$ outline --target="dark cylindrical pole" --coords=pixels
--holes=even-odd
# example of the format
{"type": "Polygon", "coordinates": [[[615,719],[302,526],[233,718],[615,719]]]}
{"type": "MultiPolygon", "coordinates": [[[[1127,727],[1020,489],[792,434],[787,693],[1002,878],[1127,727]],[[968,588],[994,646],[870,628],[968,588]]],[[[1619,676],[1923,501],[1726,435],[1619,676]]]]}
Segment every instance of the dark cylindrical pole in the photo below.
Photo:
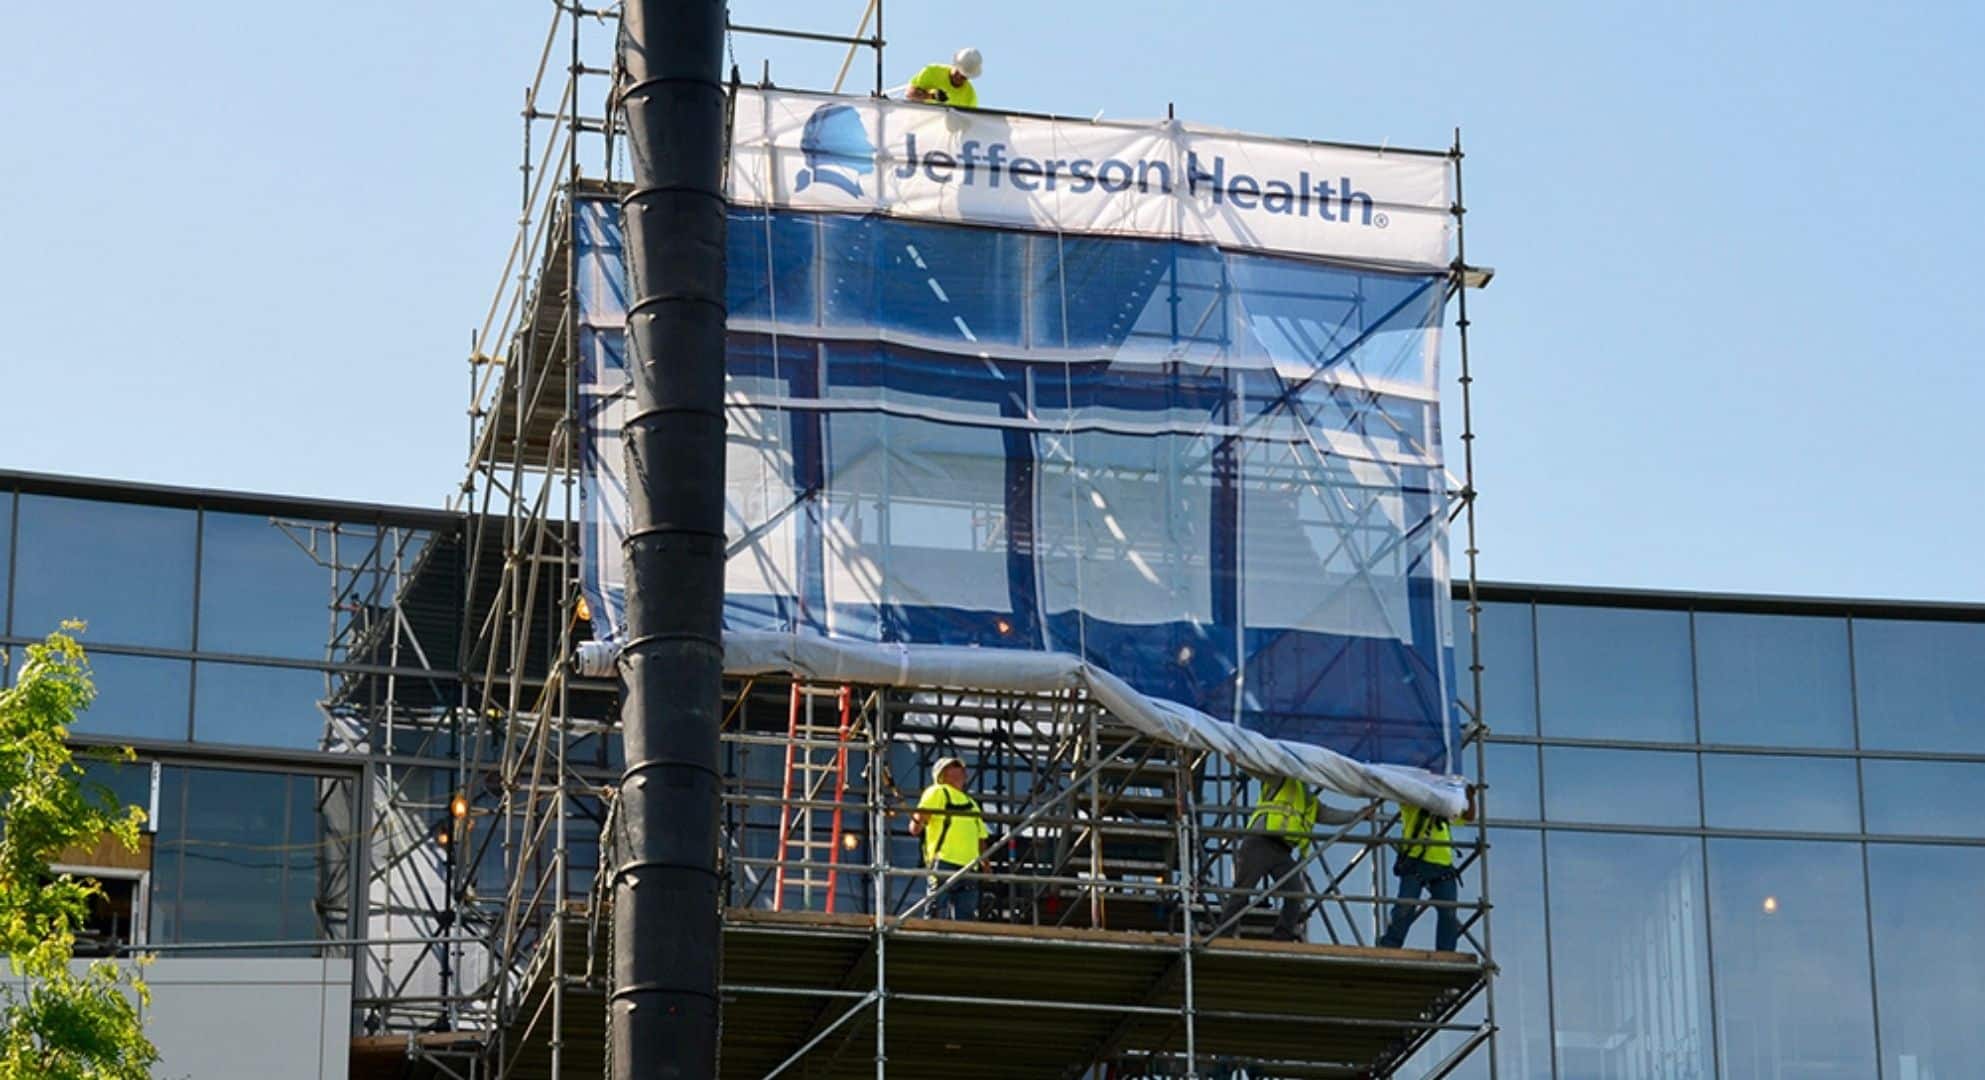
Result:
{"type": "Polygon", "coordinates": [[[726,9],[722,0],[628,0],[621,39],[624,105],[634,183],[623,204],[629,285],[628,340],[635,412],[623,428],[628,474],[627,639],[619,662],[626,761],[620,797],[623,828],[613,869],[615,946],[611,1026],[613,1074],[615,1078],[708,1078],[716,1076],[720,937],[716,864],[719,800],[718,774],[725,436],[722,400],[725,318],[725,203],[721,187],[725,102],[720,73],[726,9]]]}

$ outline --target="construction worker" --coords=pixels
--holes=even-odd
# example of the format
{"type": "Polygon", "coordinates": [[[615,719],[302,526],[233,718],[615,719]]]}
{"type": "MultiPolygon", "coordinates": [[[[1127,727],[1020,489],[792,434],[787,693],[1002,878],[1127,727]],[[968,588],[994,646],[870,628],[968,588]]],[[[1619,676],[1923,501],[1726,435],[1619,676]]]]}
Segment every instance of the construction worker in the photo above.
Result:
{"type": "MultiPolygon", "coordinates": [[[[1398,878],[1398,896],[1387,927],[1378,942],[1383,947],[1402,948],[1409,930],[1425,905],[1415,902],[1424,891],[1431,900],[1451,904],[1457,900],[1459,871],[1455,868],[1455,856],[1449,819],[1412,805],[1400,804],[1403,840],[1397,844],[1398,852],[1393,869],[1398,878]]],[[[1439,951],[1454,951],[1460,936],[1460,921],[1456,907],[1444,906],[1437,910],[1435,949],[1439,951]]],[[[1474,819],[1474,786],[1470,786],[1461,820],[1468,822],[1474,819]]]]}
{"type": "Polygon", "coordinates": [[[1317,821],[1340,825],[1356,819],[1357,814],[1323,805],[1304,784],[1291,778],[1256,778],[1263,794],[1247,820],[1250,833],[1242,839],[1235,857],[1234,888],[1245,891],[1228,896],[1218,923],[1226,923],[1248,905],[1255,885],[1289,878],[1273,891],[1283,899],[1273,937],[1285,941],[1299,941],[1304,903],[1299,895],[1304,879],[1294,872],[1299,861],[1307,856],[1317,821]]]}
{"type": "MultiPolygon", "coordinates": [[[[933,768],[934,782],[924,790],[909,825],[911,836],[922,836],[924,861],[930,869],[929,886],[934,891],[955,872],[978,863],[989,835],[979,804],[965,791],[966,773],[964,762],[955,756],[940,759],[933,768]]],[[[978,916],[979,888],[976,882],[961,878],[931,903],[931,917],[974,921],[978,916]]]]}
{"type": "Polygon", "coordinates": [[[908,95],[909,100],[937,103],[963,108],[977,108],[978,101],[973,81],[982,73],[982,58],[977,48],[958,49],[950,64],[930,64],[919,71],[909,84],[908,95]]]}

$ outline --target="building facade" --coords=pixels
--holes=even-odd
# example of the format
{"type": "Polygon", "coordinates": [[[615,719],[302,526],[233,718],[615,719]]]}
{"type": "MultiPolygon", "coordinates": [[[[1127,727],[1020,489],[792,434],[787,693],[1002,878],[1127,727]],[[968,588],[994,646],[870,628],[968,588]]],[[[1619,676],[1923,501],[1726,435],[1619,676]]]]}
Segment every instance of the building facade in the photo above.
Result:
{"type": "Polygon", "coordinates": [[[1985,1052],[1985,938],[1969,915],[1985,895],[1985,826],[1975,808],[1985,788],[1985,616],[1979,607],[1494,586],[1482,590],[1483,715],[1494,732],[1487,756],[1500,1077],[1680,1077],[1927,1080],[1978,1075],[1985,1052]]]}
{"type": "MultiPolygon", "coordinates": [[[[1985,1055],[1985,934],[1971,917],[1985,891],[1985,647],[1985,607],[1499,586],[1481,590],[1482,717],[1492,730],[1486,769],[1499,1077],[1954,1078],[1975,1075],[1985,1055]]],[[[463,788],[455,729],[418,721],[456,699],[455,641],[426,639],[406,622],[400,592],[425,551],[457,525],[439,512],[139,487],[0,473],[0,639],[11,658],[67,618],[84,618],[101,699],[73,732],[78,743],[135,746],[141,761],[100,775],[150,814],[145,865],[119,875],[103,936],[162,950],[154,1034],[167,1054],[163,1075],[345,1075],[345,1041],[378,1025],[381,1010],[427,1001],[437,1028],[471,1022],[455,1000],[481,960],[446,932],[460,924],[440,883],[488,870],[451,862],[450,798],[463,788]],[[228,985],[261,1022],[220,1048],[201,1025],[228,985]]],[[[1475,1054],[1458,1075],[1489,1076],[1487,1056],[1475,1054]]],[[[1409,944],[1425,944],[1434,920],[1423,919],[1409,944]]],[[[1443,1036],[1419,1060],[1439,1060],[1443,1036]]]]}

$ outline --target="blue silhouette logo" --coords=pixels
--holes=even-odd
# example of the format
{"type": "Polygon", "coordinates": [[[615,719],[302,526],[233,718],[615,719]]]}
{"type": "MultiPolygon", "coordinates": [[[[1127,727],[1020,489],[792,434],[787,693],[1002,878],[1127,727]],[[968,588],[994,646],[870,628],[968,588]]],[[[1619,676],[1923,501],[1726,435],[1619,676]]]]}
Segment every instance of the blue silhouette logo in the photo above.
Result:
{"type": "Polygon", "coordinates": [[[803,129],[800,145],[806,163],[797,176],[795,191],[803,191],[816,181],[857,197],[863,194],[858,176],[873,173],[877,149],[869,138],[860,116],[850,105],[829,104],[818,107],[810,116],[803,129]]]}

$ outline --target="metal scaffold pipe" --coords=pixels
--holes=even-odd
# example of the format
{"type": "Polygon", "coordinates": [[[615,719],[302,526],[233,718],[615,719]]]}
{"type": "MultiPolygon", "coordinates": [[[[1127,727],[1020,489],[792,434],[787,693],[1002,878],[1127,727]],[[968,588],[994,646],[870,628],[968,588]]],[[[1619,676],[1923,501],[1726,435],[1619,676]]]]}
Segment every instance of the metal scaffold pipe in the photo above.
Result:
{"type": "Polygon", "coordinates": [[[720,629],[723,563],[724,421],[722,409],[726,208],[721,187],[725,107],[720,68],[725,19],[723,0],[628,0],[620,43],[624,110],[633,184],[623,203],[630,295],[627,324],[635,412],[625,425],[628,495],[626,644],[619,661],[626,759],[613,879],[615,956],[610,1032],[613,1076],[705,1078],[716,1075],[720,936],[716,860],[719,814],[720,629]]]}

